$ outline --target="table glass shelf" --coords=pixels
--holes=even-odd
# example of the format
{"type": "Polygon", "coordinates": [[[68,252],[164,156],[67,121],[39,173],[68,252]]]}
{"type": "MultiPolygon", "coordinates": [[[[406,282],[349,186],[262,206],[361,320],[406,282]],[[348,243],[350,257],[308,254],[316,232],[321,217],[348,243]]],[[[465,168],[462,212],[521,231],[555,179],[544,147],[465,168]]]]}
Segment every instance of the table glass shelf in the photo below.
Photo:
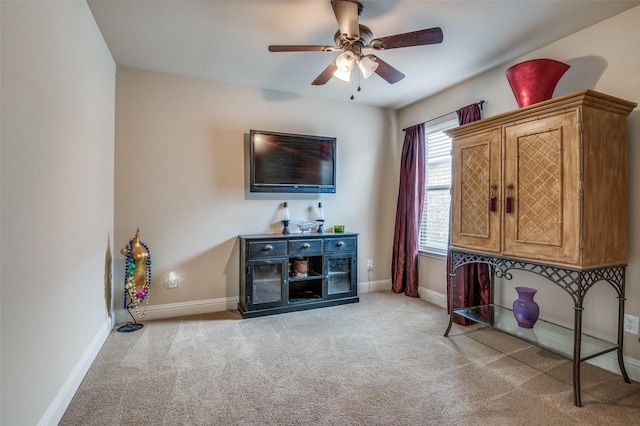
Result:
{"type": "MultiPolygon", "coordinates": [[[[455,313],[484,325],[515,336],[523,340],[570,360],[574,358],[574,330],[549,322],[539,319],[532,329],[519,327],[512,310],[498,305],[493,304],[453,310],[455,313]]],[[[618,349],[619,345],[583,333],[580,340],[581,344],[581,351],[580,360],[586,360],[618,349]]]]}

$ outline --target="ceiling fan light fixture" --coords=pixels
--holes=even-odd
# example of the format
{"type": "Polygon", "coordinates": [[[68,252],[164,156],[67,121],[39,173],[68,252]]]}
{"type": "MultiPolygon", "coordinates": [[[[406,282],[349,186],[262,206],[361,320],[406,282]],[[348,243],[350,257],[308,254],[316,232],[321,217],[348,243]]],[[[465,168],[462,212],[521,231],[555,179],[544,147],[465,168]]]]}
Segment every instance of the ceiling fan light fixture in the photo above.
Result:
{"type": "MultiPolygon", "coordinates": [[[[442,30],[439,26],[410,32],[375,38],[370,28],[360,23],[359,19],[363,10],[362,4],[357,0],[330,0],[339,29],[334,34],[335,46],[323,45],[271,45],[267,48],[271,52],[330,52],[339,51],[338,57],[329,64],[311,84],[315,86],[326,84],[333,76],[349,82],[357,62],[364,79],[376,73],[389,84],[394,84],[403,79],[405,75],[386,62],[374,55],[363,55],[363,49],[385,50],[416,46],[421,46],[440,43],[444,40],[442,30]]],[[[360,73],[357,80],[360,81],[360,73]]]]}
{"type": "Polygon", "coordinates": [[[355,55],[350,51],[345,51],[339,55],[336,59],[336,64],[337,68],[341,71],[350,73],[353,69],[355,64],[355,55]]]}
{"type": "Polygon", "coordinates": [[[346,82],[349,82],[351,79],[351,71],[344,71],[338,68],[334,73],[333,75],[337,78],[346,82]]]}
{"type": "Polygon", "coordinates": [[[379,65],[379,63],[373,60],[367,56],[363,56],[358,63],[358,65],[365,79],[371,76],[375,72],[379,65]]]}

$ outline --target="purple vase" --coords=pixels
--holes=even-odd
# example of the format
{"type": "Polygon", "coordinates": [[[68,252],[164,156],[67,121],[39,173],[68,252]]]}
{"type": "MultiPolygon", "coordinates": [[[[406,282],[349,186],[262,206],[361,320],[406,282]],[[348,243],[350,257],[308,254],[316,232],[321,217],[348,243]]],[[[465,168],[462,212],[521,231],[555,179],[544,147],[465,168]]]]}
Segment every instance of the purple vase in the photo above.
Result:
{"type": "Polygon", "coordinates": [[[519,298],[513,302],[513,312],[519,326],[523,328],[532,328],[538,319],[539,315],[539,305],[532,299],[537,291],[536,289],[525,287],[517,287],[515,288],[518,293],[519,298]]]}

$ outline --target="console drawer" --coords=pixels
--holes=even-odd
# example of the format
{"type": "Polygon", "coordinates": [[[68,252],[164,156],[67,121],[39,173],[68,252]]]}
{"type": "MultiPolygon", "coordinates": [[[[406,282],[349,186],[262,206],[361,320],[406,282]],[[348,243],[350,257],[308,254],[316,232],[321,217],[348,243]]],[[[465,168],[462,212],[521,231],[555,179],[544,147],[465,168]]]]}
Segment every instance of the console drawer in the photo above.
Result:
{"type": "Polygon", "coordinates": [[[269,257],[287,255],[287,241],[261,241],[259,242],[248,242],[249,250],[249,257],[254,258],[269,257]]]}
{"type": "Polygon", "coordinates": [[[342,238],[329,238],[325,240],[325,252],[329,253],[344,252],[351,252],[355,251],[356,245],[356,239],[353,237],[344,237],[342,238]]]}
{"type": "Polygon", "coordinates": [[[289,240],[289,255],[294,256],[319,255],[322,254],[322,240],[316,239],[312,240],[289,240]]]}

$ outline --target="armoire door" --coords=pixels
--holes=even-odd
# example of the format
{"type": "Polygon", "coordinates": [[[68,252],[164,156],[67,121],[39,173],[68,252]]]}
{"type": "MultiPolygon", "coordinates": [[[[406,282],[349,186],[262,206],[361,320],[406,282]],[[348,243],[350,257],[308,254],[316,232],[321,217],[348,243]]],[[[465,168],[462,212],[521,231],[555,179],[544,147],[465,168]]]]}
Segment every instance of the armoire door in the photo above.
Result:
{"type": "Polygon", "coordinates": [[[581,254],[580,245],[581,234],[580,221],[581,199],[580,187],[581,175],[581,147],[579,127],[579,110],[575,109],[544,118],[504,127],[504,168],[504,198],[512,197],[510,211],[504,211],[504,238],[503,255],[567,264],[579,264],[581,254]]]}
{"type": "Polygon", "coordinates": [[[461,247],[496,253],[500,252],[500,222],[501,212],[499,208],[499,201],[501,197],[500,182],[501,173],[500,152],[500,128],[494,128],[481,133],[455,139],[453,143],[453,155],[451,233],[451,245],[461,247]]]}

